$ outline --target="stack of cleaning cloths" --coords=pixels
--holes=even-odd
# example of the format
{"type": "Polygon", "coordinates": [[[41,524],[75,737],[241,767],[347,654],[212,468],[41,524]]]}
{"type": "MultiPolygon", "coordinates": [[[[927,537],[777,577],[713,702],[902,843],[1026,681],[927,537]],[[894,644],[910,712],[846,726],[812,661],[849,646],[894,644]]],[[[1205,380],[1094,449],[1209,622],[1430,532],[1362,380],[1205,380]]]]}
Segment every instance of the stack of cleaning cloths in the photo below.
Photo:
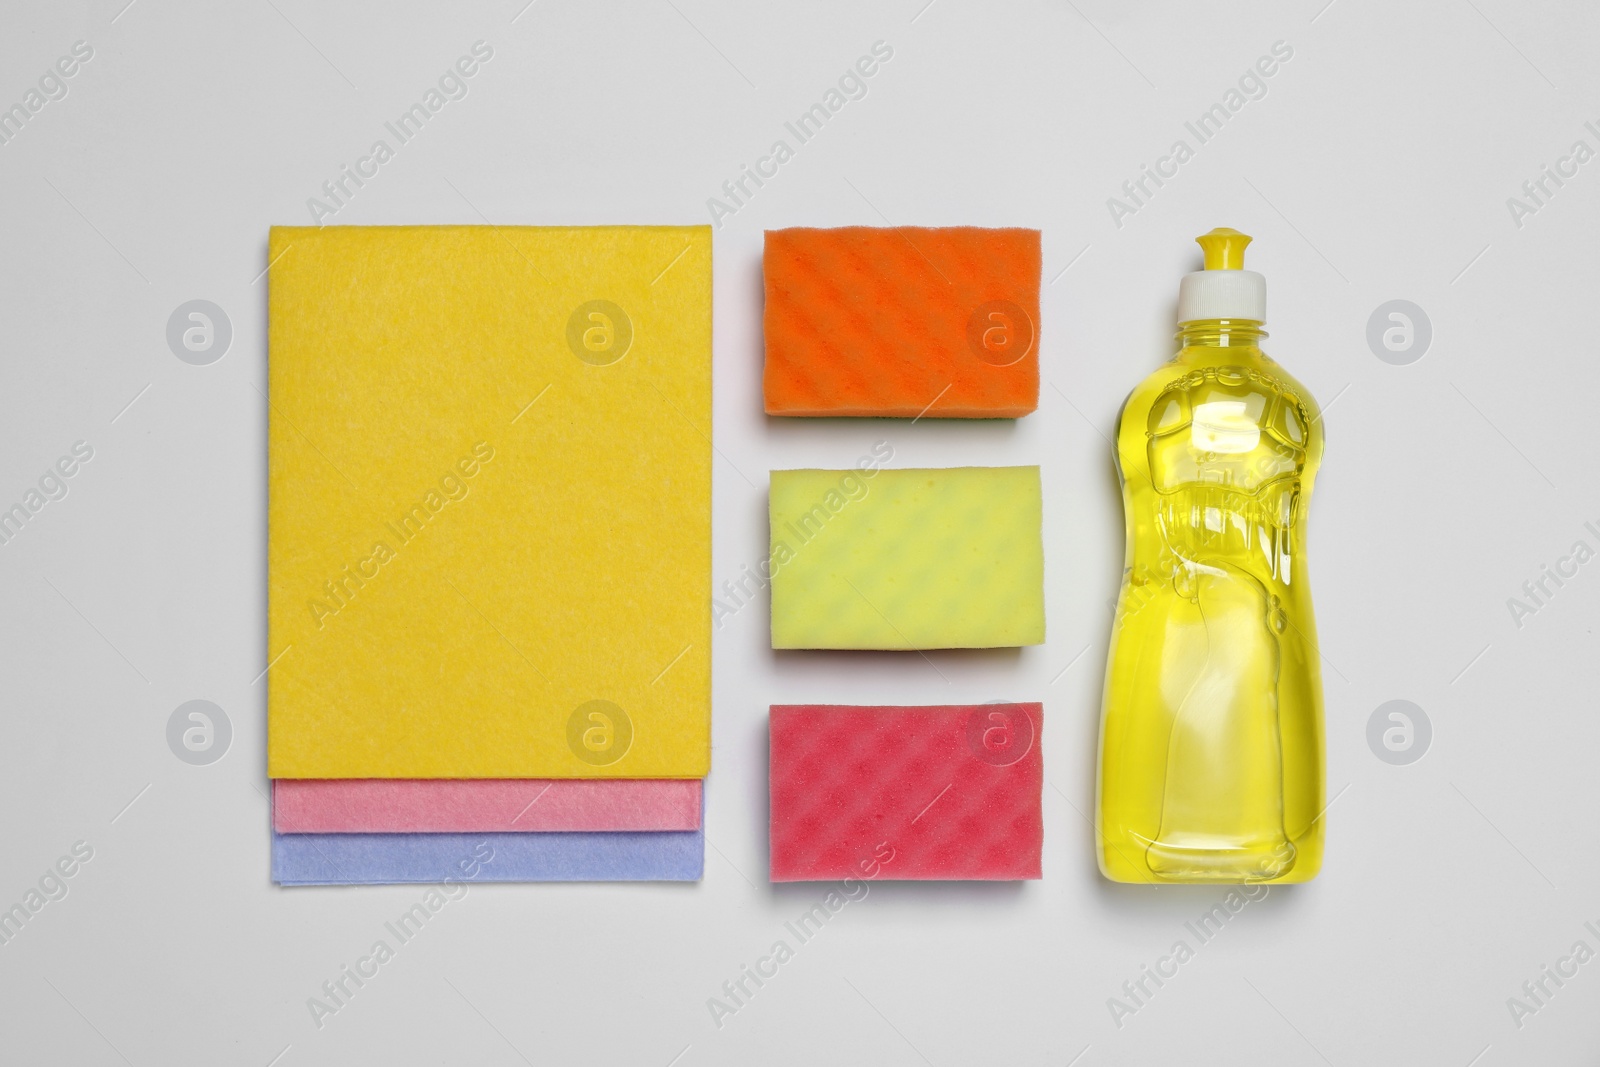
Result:
{"type": "Polygon", "coordinates": [[[696,880],[703,870],[702,787],[710,752],[710,465],[711,243],[709,227],[482,227],[274,228],[270,253],[269,772],[274,781],[272,875],[281,885],[477,881],[696,880]]]}

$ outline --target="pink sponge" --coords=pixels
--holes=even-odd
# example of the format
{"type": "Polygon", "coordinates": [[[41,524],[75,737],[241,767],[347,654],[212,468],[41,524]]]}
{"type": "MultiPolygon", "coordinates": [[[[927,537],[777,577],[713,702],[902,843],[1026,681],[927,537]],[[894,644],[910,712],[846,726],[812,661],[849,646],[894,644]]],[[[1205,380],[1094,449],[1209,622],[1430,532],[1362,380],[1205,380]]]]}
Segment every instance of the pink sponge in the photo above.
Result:
{"type": "Polygon", "coordinates": [[[912,707],[803,705],[770,708],[771,880],[778,882],[843,878],[1008,880],[1041,878],[1042,704],[994,704],[912,707]]]}

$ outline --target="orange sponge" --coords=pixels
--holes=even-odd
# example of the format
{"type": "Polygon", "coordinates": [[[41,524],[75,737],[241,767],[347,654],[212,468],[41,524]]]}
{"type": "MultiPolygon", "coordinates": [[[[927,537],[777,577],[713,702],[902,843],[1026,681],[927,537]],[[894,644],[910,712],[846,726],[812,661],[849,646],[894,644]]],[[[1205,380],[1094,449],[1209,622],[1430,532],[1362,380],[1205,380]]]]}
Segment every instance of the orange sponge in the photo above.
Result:
{"type": "Polygon", "coordinates": [[[836,229],[794,228],[765,233],[765,411],[773,415],[987,418],[1015,418],[1036,410],[1039,390],[1038,339],[1041,251],[1039,231],[1026,229],[845,227],[836,229]]]}

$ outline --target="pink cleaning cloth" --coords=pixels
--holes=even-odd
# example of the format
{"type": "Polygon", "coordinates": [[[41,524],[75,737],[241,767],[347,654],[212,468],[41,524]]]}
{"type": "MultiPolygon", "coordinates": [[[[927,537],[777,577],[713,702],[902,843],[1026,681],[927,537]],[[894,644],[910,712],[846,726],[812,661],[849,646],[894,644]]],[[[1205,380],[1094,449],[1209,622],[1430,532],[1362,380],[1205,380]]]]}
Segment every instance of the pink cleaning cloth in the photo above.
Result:
{"type": "Polygon", "coordinates": [[[700,828],[702,781],[693,779],[280,779],[273,781],[273,825],[278,833],[413,833],[567,831],[686,831],[700,828]]]}

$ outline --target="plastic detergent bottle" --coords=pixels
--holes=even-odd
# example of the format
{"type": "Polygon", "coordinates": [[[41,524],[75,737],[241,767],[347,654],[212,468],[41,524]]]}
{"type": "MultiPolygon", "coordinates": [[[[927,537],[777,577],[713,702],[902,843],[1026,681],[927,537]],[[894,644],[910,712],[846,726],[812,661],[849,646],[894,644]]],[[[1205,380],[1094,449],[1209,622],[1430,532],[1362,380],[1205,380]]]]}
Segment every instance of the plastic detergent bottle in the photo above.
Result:
{"type": "Polygon", "coordinates": [[[1265,279],[1242,268],[1247,235],[1221,228],[1199,238],[1207,269],[1182,277],[1178,307],[1178,354],[1134,389],[1121,411],[1116,447],[1126,518],[1125,570],[1111,639],[1101,724],[1097,822],[1098,861],[1108,879],[1138,883],[1297,882],[1311,879],[1322,865],[1324,785],[1322,690],[1305,551],[1308,502],[1324,448],[1321,415],[1309,393],[1260,349],[1265,317],[1265,279]]]}

